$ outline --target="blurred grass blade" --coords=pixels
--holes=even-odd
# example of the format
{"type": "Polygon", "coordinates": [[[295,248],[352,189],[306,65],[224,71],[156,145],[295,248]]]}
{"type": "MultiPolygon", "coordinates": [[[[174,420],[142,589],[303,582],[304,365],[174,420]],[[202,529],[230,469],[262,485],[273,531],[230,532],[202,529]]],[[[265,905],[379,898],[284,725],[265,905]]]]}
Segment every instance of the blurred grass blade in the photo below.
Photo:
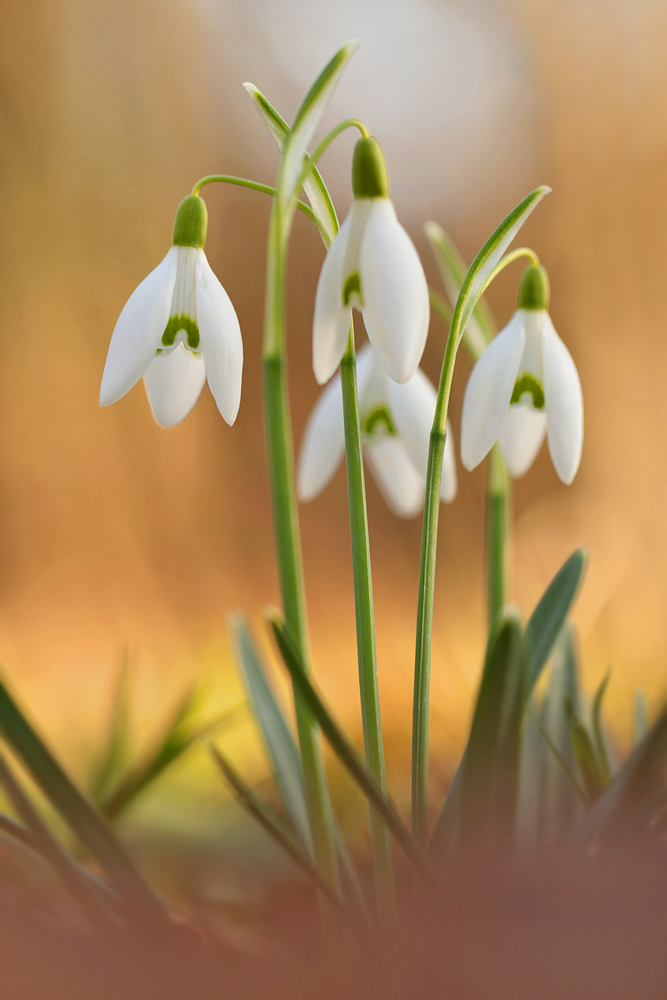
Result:
{"type": "Polygon", "coordinates": [[[295,741],[268,682],[259,654],[244,619],[240,616],[232,616],[229,621],[236,657],[268,754],[273,766],[275,778],[285,812],[309,854],[311,850],[311,837],[306,804],[300,755],[295,741]]]}
{"type": "Polygon", "coordinates": [[[538,725],[539,710],[533,699],[526,707],[521,752],[519,787],[519,798],[517,822],[517,849],[524,854],[530,854],[536,851],[540,844],[542,803],[544,798],[542,779],[547,750],[544,737],[538,725]]]}
{"type": "Polygon", "coordinates": [[[581,810],[581,801],[588,801],[576,778],[577,766],[572,742],[567,704],[571,703],[578,710],[580,699],[578,662],[574,632],[570,623],[565,624],[555,646],[549,684],[541,710],[539,720],[548,749],[543,759],[541,789],[541,836],[549,843],[562,843],[570,837],[577,824],[581,810]]]}
{"type": "Polygon", "coordinates": [[[308,875],[316,887],[348,918],[349,913],[342,900],[319,873],[316,867],[278,816],[263,799],[254,792],[243,780],[215,746],[211,746],[210,750],[216,764],[234,791],[239,802],[243,807],[308,875]]]}
{"type": "Polygon", "coordinates": [[[200,690],[195,688],[186,693],[180,702],[162,734],[145,756],[143,761],[127,773],[123,779],[99,807],[103,815],[110,822],[117,820],[140,795],[144,793],[178,760],[190,749],[215,730],[231,722],[243,706],[237,706],[226,714],[208,723],[197,726],[192,717],[200,703],[200,690]]]}
{"type": "Polygon", "coordinates": [[[594,802],[605,788],[605,783],[593,742],[586,728],[579,719],[570,699],[566,697],[566,708],[569,718],[572,744],[578,771],[582,780],[590,803],[594,802]]]}
{"type": "Polygon", "coordinates": [[[164,908],[123,850],[113,833],[68,777],[21,713],[4,684],[0,681],[0,731],[57,811],[110,878],[120,896],[149,919],[163,921],[169,919],[164,908]]]}
{"type": "MultiPolygon", "coordinates": [[[[327,189],[316,165],[312,164],[302,183],[304,191],[309,201],[328,246],[339,228],[336,212],[327,189]]],[[[286,122],[260,91],[252,83],[245,83],[244,87],[254,103],[265,125],[272,136],[281,152],[290,130],[286,122]]],[[[306,153],[305,162],[310,162],[310,157],[306,153]]]]}
{"type": "Polygon", "coordinates": [[[419,872],[429,878],[431,874],[427,864],[414,842],[411,835],[390,799],[384,794],[367,770],[359,755],[340,728],[305,674],[300,657],[278,614],[272,613],[266,616],[272,629],[284,663],[309,712],[317,722],[330,745],[359,787],[382,818],[410,861],[419,872]]]}
{"type": "Polygon", "coordinates": [[[594,745],[603,782],[606,787],[611,779],[611,770],[601,716],[602,705],[611,675],[611,667],[605,675],[594,697],[591,712],[591,725],[594,745]]]}
{"type": "Polygon", "coordinates": [[[304,156],[326,106],[350,58],[358,48],[358,42],[350,42],[342,47],[332,58],[319,75],[307,93],[298,110],[292,126],[283,146],[283,157],[278,185],[278,199],[281,212],[285,211],[296,197],[300,180],[303,174],[304,156]]]}
{"type": "Polygon", "coordinates": [[[648,711],[645,691],[639,687],[635,692],[634,697],[633,741],[633,746],[637,746],[645,737],[648,731],[648,711]]]}
{"type": "Polygon", "coordinates": [[[29,836],[24,842],[38,850],[55,871],[63,884],[77,902],[93,926],[104,933],[108,933],[119,926],[78,866],[72,861],[48,829],[17,782],[4,758],[0,754],[0,782],[13,806],[25,825],[29,836]]]}
{"type": "Polygon", "coordinates": [[[580,548],[567,560],[550,583],[537,605],[526,626],[525,635],[528,656],[526,684],[524,694],[526,702],[530,697],[543,669],[547,662],[577,594],[587,560],[586,550],[580,548]]]}
{"type": "Polygon", "coordinates": [[[442,808],[435,825],[428,848],[428,857],[439,867],[444,866],[452,857],[455,849],[459,831],[462,779],[465,763],[465,751],[450,785],[442,808]]]}
{"type": "Polygon", "coordinates": [[[109,721],[109,727],[107,744],[102,754],[94,765],[88,784],[90,797],[97,805],[103,800],[112,785],[116,783],[127,763],[129,755],[130,709],[130,690],[131,668],[129,653],[125,651],[122,658],[116,684],[109,721]]]}
{"type": "Polygon", "coordinates": [[[581,849],[599,837],[608,846],[632,847],[642,851],[647,837],[659,841],[656,848],[662,855],[664,848],[660,839],[660,829],[653,830],[658,814],[664,811],[665,795],[665,771],[667,764],[667,712],[663,711],[657,721],[623,764],[615,776],[589,811],[575,834],[573,843],[581,849]]]}
{"type": "Polygon", "coordinates": [[[484,850],[509,849],[513,846],[517,815],[525,652],[521,624],[516,614],[512,610],[504,612],[499,624],[490,637],[485,663],[467,745],[461,783],[460,826],[458,846],[463,850],[478,849],[484,850]]]}

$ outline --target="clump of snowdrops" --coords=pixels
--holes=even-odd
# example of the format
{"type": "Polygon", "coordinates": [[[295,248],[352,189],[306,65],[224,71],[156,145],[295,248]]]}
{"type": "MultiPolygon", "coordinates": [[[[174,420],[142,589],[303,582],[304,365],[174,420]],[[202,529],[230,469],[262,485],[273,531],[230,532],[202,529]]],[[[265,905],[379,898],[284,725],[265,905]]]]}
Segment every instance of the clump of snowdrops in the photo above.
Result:
{"type": "MultiPolygon", "coordinates": [[[[325,927],[339,919],[354,926],[391,926],[402,899],[395,876],[395,850],[403,853],[416,881],[437,895],[443,875],[467,856],[504,857],[566,842],[582,853],[655,833],[667,732],[664,716],[648,729],[643,701],[637,701],[636,748],[620,768],[611,753],[601,711],[607,677],[589,705],[579,687],[576,640],[568,617],[584,572],[586,553],[578,550],[558,569],[527,621],[508,603],[510,480],[527,472],[546,437],[556,473],[566,485],[575,478],[583,447],[583,399],[575,362],[550,321],[548,275],[532,248],[508,249],[549,188],[534,189],[501,221],[468,268],[445,232],[433,221],[425,226],[444,283],[441,291],[429,289],[415,248],[396,217],[383,150],[363,122],[352,118],[337,125],[309,152],[313,135],[356,44],[338,51],[308,91],[291,126],[253,85],[245,87],[278,150],[276,188],[225,174],[203,177],[177,208],[172,248],[127,301],[113,333],[101,385],[101,405],[114,404],[142,378],[156,422],[168,428],[187,417],[207,381],[221,415],[232,426],[241,403],[243,341],[234,307],[206,259],[207,211],[201,192],[208,183],[234,183],[271,195],[262,368],[266,440],[282,605],[265,617],[295,694],[296,733],[274,693],[261,651],[241,616],[230,621],[235,654],[274,774],[281,811],[251,787],[211,742],[211,757],[245,809],[306,872],[319,896],[325,927]],[[429,691],[439,505],[456,501],[456,448],[447,418],[454,365],[461,345],[474,362],[463,405],[460,455],[467,470],[487,459],[486,559],[489,639],[465,752],[433,829],[429,828],[429,691]],[[387,787],[378,685],[364,461],[397,517],[423,517],[414,672],[411,820],[398,813],[387,787]],[[319,693],[308,644],[298,507],[324,490],[344,457],[347,475],[364,755],[353,746],[319,693]],[[322,389],[295,462],[286,371],[285,289],[290,232],[296,210],[316,224],[326,250],[313,310],[313,371],[322,389]],[[323,760],[322,741],[327,741],[369,803],[374,888],[363,887],[338,828],[323,760]],[[353,204],[342,227],[317,163],[327,146],[350,127],[360,132],[351,165],[353,204]],[[483,295],[492,281],[517,259],[525,260],[514,314],[500,332],[483,295]],[[433,311],[449,328],[439,384],[434,387],[419,367],[433,311]],[[354,313],[361,313],[368,340],[356,351],[354,313]]],[[[159,897],[114,834],[114,823],[132,801],[193,744],[216,734],[194,722],[192,701],[183,702],[149,756],[140,764],[119,763],[126,695],[119,695],[111,738],[85,796],[77,789],[0,683],[0,731],[83,849],[77,855],[64,850],[5,759],[0,756],[0,779],[15,815],[0,817],[2,832],[47,859],[95,928],[113,934],[139,920],[164,928],[171,920],[168,901],[159,897]]]]}

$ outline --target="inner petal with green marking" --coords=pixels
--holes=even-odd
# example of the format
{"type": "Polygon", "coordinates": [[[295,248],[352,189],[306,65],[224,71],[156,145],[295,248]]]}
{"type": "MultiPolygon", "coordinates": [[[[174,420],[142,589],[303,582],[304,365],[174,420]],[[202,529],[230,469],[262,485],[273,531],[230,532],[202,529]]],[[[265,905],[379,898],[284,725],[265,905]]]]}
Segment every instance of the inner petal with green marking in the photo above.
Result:
{"type": "Polygon", "coordinates": [[[543,388],[537,379],[529,373],[524,373],[516,380],[510,403],[511,405],[526,401],[531,406],[530,399],[532,399],[532,408],[536,410],[542,410],[545,404],[545,400],[543,388]],[[526,395],[530,397],[529,401],[524,398],[526,395]]]}
{"type": "Polygon", "coordinates": [[[200,350],[200,337],[196,312],[196,268],[198,255],[201,251],[194,247],[179,245],[177,271],[169,318],[161,339],[161,350],[171,350],[182,343],[185,348],[193,352],[200,350]]]}
{"type": "Polygon", "coordinates": [[[378,405],[371,409],[368,413],[363,416],[362,423],[362,432],[367,443],[375,442],[387,436],[396,436],[397,432],[388,409],[385,405],[378,405]]]}
{"type": "Polygon", "coordinates": [[[348,276],[343,289],[343,301],[346,306],[351,306],[363,302],[361,295],[360,279],[357,271],[348,276]]]}

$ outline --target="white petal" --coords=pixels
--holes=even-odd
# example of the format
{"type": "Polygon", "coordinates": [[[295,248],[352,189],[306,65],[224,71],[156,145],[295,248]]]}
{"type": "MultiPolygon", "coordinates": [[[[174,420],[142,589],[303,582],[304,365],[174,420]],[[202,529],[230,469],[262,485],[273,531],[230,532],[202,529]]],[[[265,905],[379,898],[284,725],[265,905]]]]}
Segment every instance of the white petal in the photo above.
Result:
{"type": "Polygon", "coordinates": [[[100,394],[100,406],[107,406],[117,401],[131,389],[146,371],[157,349],[168,320],[176,276],[178,256],[178,247],[171,247],[164,259],[141,283],[132,294],[121,312],[112,335],[102,379],[100,394]]]}
{"type": "Polygon", "coordinates": [[[532,464],[539,451],[545,436],[547,423],[546,412],[533,410],[530,406],[521,403],[510,406],[502,426],[498,440],[503,456],[510,474],[514,479],[524,475],[532,464]]]}
{"type": "Polygon", "coordinates": [[[388,436],[371,446],[365,447],[365,455],[375,479],[389,507],[398,517],[409,518],[416,516],[422,510],[425,486],[424,481],[414,467],[406,450],[399,438],[395,436],[388,436]]]}
{"type": "Polygon", "coordinates": [[[195,355],[180,344],[173,350],[164,352],[154,357],[144,376],[145,386],[153,414],[157,422],[164,427],[171,427],[181,422],[189,413],[200,396],[206,377],[203,357],[199,354],[195,355]]]}
{"type": "Polygon", "coordinates": [[[451,503],[455,498],[457,491],[457,478],[455,456],[454,441],[451,427],[449,421],[447,421],[447,430],[443,463],[440,494],[441,501],[451,503]]]}
{"type": "Polygon", "coordinates": [[[344,434],[342,392],[340,374],[337,374],[321,394],[312,412],[307,425],[301,447],[297,470],[297,493],[300,500],[306,502],[318,495],[327,485],[341,462],[344,451],[344,434]]]}
{"type": "Polygon", "coordinates": [[[237,315],[227,293],[211,269],[204,253],[201,249],[198,253],[196,295],[197,319],[201,340],[201,349],[204,359],[207,381],[220,413],[229,425],[234,424],[240,404],[243,360],[243,344],[237,315]]]}
{"type": "Polygon", "coordinates": [[[350,322],[351,310],[343,304],[343,263],[351,226],[351,217],[348,216],[329,248],[319,278],[316,295],[313,325],[313,369],[318,384],[323,384],[329,380],[338,367],[346,346],[350,331],[350,322]]]}
{"type": "Polygon", "coordinates": [[[465,391],[462,414],[461,441],[461,458],[464,465],[469,471],[476,467],[488,453],[498,436],[508,410],[525,342],[525,335],[521,313],[515,313],[509,323],[492,341],[474,366],[465,391]]]}
{"type": "Polygon", "coordinates": [[[428,287],[419,257],[409,237],[397,220],[392,204],[388,199],[373,199],[372,210],[369,214],[361,244],[359,264],[363,317],[369,337],[387,372],[396,382],[405,383],[416,371],[423,352],[428,331],[430,312],[428,287]]]}
{"type": "Polygon", "coordinates": [[[421,369],[417,369],[413,376],[404,384],[398,384],[391,379],[387,379],[390,412],[397,431],[417,471],[426,479],[430,436],[435,411],[437,395],[435,388],[421,369]]]}
{"type": "Polygon", "coordinates": [[[583,398],[580,380],[575,364],[567,348],[554,329],[551,320],[547,315],[543,330],[543,365],[545,404],[547,419],[547,429],[549,450],[558,475],[564,483],[569,484],[573,481],[580,463],[583,445],[583,398]]]}

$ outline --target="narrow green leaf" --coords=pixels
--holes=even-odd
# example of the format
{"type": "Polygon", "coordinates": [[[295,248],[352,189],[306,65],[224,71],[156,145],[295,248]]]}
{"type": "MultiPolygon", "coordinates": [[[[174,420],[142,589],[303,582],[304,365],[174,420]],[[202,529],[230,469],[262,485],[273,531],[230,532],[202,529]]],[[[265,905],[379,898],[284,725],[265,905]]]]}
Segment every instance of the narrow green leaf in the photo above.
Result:
{"type": "Polygon", "coordinates": [[[390,798],[384,794],[367,770],[359,755],[340,728],[316,691],[303,669],[300,656],[287,632],[278,613],[272,613],[266,616],[272,629],[284,663],[309,712],[317,722],[329,744],[356,783],[382,818],[410,861],[419,873],[430,879],[431,875],[429,867],[413,840],[390,798]]]}
{"type": "Polygon", "coordinates": [[[278,196],[281,210],[285,211],[297,194],[304,171],[304,156],[326,106],[350,58],[358,48],[358,42],[350,42],[341,48],[324,68],[307,93],[298,111],[289,134],[283,145],[283,158],[278,185],[278,196]]]}
{"type": "Polygon", "coordinates": [[[521,624],[516,614],[510,610],[505,612],[491,635],[467,745],[461,783],[459,846],[463,849],[509,849],[512,845],[516,826],[523,703],[523,685],[525,652],[521,624]]]}
{"type": "Polygon", "coordinates": [[[11,746],[57,811],[106,872],[122,897],[150,919],[165,922],[168,918],[164,908],[123,850],[113,833],[71,781],[22,714],[3,683],[0,681],[0,733],[11,746]]]}
{"type": "Polygon", "coordinates": [[[234,615],[229,620],[237,662],[264,741],[267,752],[273,766],[276,782],[286,814],[307,850],[311,851],[311,838],[304,789],[301,761],[296,743],[268,682],[260,656],[243,617],[234,615]]]}
{"type": "Polygon", "coordinates": [[[576,826],[581,811],[582,791],[576,778],[577,767],[572,742],[567,704],[573,704],[578,711],[580,698],[577,654],[574,634],[571,625],[566,623],[555,645],[550,680],[540,714],[540,720],[550,751],[543,758],[541,781],[541,837],[549,843],[561,843],[569,838],[576,826]]]}
{"type": "Polygon", "coordinates": [[[591,712],[591,722],[594,746],[599,765],[599,769],[605,786],[611,781],[611,769],[601,717],[602,704],[611,675],[611,667],[605,675],[594,697],[591,712]]]}
{"type": "Polygon", "coordinates": [[[110,787],[115,784],[126,765],[129,756],[130,706],[130,659],[127,650],[123,655],[119,669],[109,722],[109,729],[106,747],[94,766],[88,784],[90,798],[97,804],[103,800],[110,787]]]}
{"type": "Polygon", "coordinates": [[[464,753],[450,785],[442,808],[435,825],[428,848],[428,858],[438,867],[444,867],[451,859],[454,853],[459,833],[462,777],[465,765],[465,753],[464,753]]]}
{"type": "MultiPolygon", "coordinates": [[[[456,302],[467,271],[467,265],[453,242],[444,229],[434,222],[427,222],[424,227],[425,232],[433,250],[449,303],[453,306],[456,302]]],[[[463,343],[473,363],[479,358],[497,330],[490,308],[483,296],[479,300],[465,327],[463,334],[463,343]]]]}
{"type": "Polygon", "coordinates": [[[516,206],[500,224],[475,257],[463,281],[456,304],[452,326],[457,337],[456,347],[460,341],[471,315],[481,296],[489,276],[522,226],[541,200],[551,189],[546,186],[540,186],[533,191],[516,206]]]}
{"type": "Polygon", "coordinates": [[[210,749],[214,761],[233,790],[240,804],[263,828],[269,835],[307,874],[315,886],[320,891],[349,919],[354,917],[339,896],[322,877],[316,867],[278,815],[272,810],[268,804],[247,785],[216,747],[212,745],[210,749]]]}
{"type": "Polygon", "coordinates": [[[575,708],[569,699],[566,699],[566,710],[569,717],[572,745],[578,770],[583,782],[590,803],[594,802],[604,790],[605,782],[595,750],[594,743],[582,722],[578,719],[575,708]]]}
{"type": "MultiPolygon", "coordinates": [[[[303,179],[302,186],[312,208],[327,248],[339,228],[336,212],[327,188],[317,167],[306,153],[304,162],[309,164],[310,168],[303,179]]],[[[277,145],[281,153],[290,128],[282,117],[261,92],[252,83],[245,83],[244,87],[255,104],[261,118],[277,145]]]]}
{"type": "Polygon", "coordinates": [[[49,863],[67,889],[75,899],[93,926],[106,934],[115,929],[118,925],[88,880],[77,866],[69,857],[48,829],[21,788],[4,758],[0,754],[0,781],[14,808],[27,828],[28,838],[23,840],[30,846],[34,846],[49,863]]]}
{"type": "Polygon", "coordinates": [[[524,695],[528,701],[547,662],[577,594],[586,564],[587,554],[585,549],[579,549],[569,557],[550,583],[529,619],[525,632],[525,638],[528,654],[527,677],[524,695]]]}
{"type": "MultiPolygon", "coordinates": [[[[589,811],[575,834],[574,845],[583,848],[596,838],[602,838],[606,845],[632,846],[640,850],[642,846],[642,838],[650,836],[656,816],[664,810],[665,794],[665,768],[667,764],[667,712],[663,711],[641,742],[631,753],[612,780],[589,811]]],[[[652,837],[660,837],[657,830],[652,837]]]]}

